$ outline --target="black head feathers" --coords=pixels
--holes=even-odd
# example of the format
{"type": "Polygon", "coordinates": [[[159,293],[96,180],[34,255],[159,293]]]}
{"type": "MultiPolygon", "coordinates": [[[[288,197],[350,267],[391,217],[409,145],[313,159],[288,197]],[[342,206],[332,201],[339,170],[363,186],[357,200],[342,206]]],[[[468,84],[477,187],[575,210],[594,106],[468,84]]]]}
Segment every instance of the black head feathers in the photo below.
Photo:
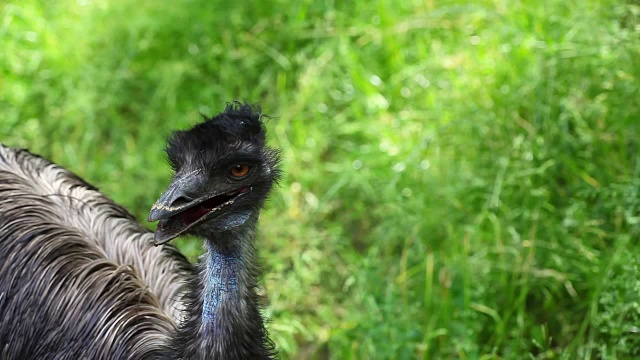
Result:
{"type": "Polygon", "coordinates": [[[191,129],[194,131],[211,131],[213,136],[217,132],[226,137],[234,137],[238,138],[251,137],[258,135],[264,136],[264,129],[261,119],[262,115],[259,105],[253,105],[246,103],[235,102],[228,103],[224,111],[213,117],[209,118],[203,114],[204,122],[195,126],[191,129]]]}
{"type": "Polygon", "coordinates": [[[210,118],[203,114],[204,121],[187,130],[174,132],[168,139],[166,150],[169,161],[175,171],[179,171],[186,163],[201,162],[195,166],[212,166],[215,162],[223,159],[226,154],[233,153],[237,155],[244,153],[248,156],[252,153],[257,154],[265,147],[265,131],[259,106],[236,101],[228,103],[224,111],[210,118]]]}

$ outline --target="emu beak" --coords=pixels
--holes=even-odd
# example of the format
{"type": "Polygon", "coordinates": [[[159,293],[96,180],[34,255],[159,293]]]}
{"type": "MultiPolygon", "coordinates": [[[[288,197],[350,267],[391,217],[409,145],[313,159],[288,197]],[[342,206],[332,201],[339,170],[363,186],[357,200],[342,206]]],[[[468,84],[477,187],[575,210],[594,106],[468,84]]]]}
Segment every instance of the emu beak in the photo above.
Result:
{"type": "Polygon", "coordinates": [[[250,211],[233,211],[229,212],[236,202],[252,191],[252,187],[247,185],[240,185],[234,188],[229,185],[213,190],[204,190],[206,181],[202,174],[193,172],[182,176],[178,176],[152,207],[148,218],[150,222],[159,221],[154,238],[154,242],[156,246],[163,244],[182,234],[192,227],[215,217],[215,221],[211,224],[222,232],[244,224],[250,216],[250,211]],[[222,214],[229,214],[223,217],[222,214]]]}
{"type": "Polygon", "coordinates": [[[199,177],[188,174],[189,175],[176,178],[169,186],[152,207],[147,220],[153,222],[168,218],[189,207],[191,203],[195,200],[190,194],[198,193],[196,192],[202,182],[199,177]]]}
{"type": "Polygon", "coordinates": [[[192,206],[198,200],[193,198],[188,194],[194,194],[202,183],[202,179],[196,174],[190,173],[183,176],[177,177],[155,203],[151,209],[147,220],[150,222],[160,221],[155,234],[154,242],[156,246],[161,245],[180,235],[181,231],[177,231],[177,229],[168,229],[166,226],[168,222],[166,220],[192,206]]]}
{"type": "MultiPolygon", "coordinates": [[[[183,192],[181,188],[177,186],[175,181],[160,197],[155,203],[152,207],[147,220],[150,222],[154,222],[160,220],[165,219],[171,216],[181,209],[181,206],[176,205],[176,200],[186,198],[183,194],[183,192]]],[[[185,204],[189,202],[191,201],[186,201],[185,204]]]]}

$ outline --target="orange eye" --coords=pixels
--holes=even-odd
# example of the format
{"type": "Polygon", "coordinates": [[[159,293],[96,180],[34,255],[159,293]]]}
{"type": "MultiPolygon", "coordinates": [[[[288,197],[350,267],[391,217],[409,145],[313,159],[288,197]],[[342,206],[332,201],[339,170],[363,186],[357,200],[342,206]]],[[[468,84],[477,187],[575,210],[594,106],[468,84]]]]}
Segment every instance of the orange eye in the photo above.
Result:
{"type": "Polygon", "coordinates": [[[250,169],[248,165],[240,164],[231,167],[230,172],[231,176],[235,178],[241,178],[245,177],[248,173],[250,169]]]}

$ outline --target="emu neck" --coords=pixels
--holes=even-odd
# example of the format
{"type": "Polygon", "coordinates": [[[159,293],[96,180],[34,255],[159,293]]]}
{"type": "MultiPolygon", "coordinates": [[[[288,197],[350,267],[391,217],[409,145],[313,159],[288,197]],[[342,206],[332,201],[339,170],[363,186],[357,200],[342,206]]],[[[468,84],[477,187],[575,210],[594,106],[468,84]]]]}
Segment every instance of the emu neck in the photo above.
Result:
{"type": "Polygon", "coordinates": [[[230,305],[228,308],[232,308],[236,304],[240,303],[238,288],[238,283],[239,273],[242,269],[242,256],[239,249],[229,250],[225,251],[209,241],[207,246],[205,278],[203,293],[202,324],[205,333],[212,332],[214,335],[220,327],[218,320],[222,307],[223,303],[230,305]]]}
{"type": "Polygon", "coordinates": [[[186,333],[186,352],[183,352],[182,358],[213,359],[272,359],[273,345],[268,338],[259,309],[256,287],[257,268],[254,262],[254,254],[253,237],[255,221],[235,230],[215,234],[205,240],[207,251],[201,263],[200,276],[200,295],[192,308],[191,325],[187,325],[187,329],[191,329],[191,336],[186,333]]]}

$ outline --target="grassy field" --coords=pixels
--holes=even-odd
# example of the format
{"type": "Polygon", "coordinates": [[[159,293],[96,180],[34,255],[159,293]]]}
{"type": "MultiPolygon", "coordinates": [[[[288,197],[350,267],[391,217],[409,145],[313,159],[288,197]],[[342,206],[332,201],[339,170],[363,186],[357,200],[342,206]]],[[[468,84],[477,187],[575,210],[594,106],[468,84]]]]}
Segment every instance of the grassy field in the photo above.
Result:
{"type": "MultiPolygon", "coordinates": [[[[59,0],[55,1],[11,0],[0,4],[0,140],[8,145],[26,147],[70,168],[143,219],[171,175],[162,151],[164,136],[199,121],[199,112],[214,114],[233,98],[262,103],[263,112],[275,117],[268,122],[271,143],[282,148],[286,177],[264,214],[258,244],[265,271],[262,283],[268,296],[269,330],[284,359],[628,359],[640,355],[640,5],[639,1],[588,0],[495,0],[351,1],[271,0],[253,3],[212,0],[59,0]]],[[[180,240],[179,247],[193,258],[201,251],[196,241],[180,240]]]]}

